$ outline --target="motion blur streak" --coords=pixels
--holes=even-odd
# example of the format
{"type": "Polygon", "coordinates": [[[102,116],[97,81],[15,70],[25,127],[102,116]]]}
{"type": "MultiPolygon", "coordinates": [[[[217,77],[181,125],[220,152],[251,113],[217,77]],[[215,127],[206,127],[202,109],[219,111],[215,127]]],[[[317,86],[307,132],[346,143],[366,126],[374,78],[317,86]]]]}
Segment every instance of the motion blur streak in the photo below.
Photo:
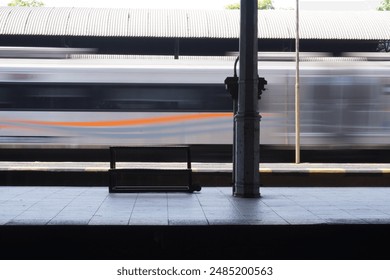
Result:
{"type": "MultiPolygon", "coordinates": [[[[116,145],[230,145],[233,139],[232,96],[225,90],[224,80],[229,76],[233,76],[234,58],[200,58],[192,59],[75,59],[0,59],[0,148],[47,148],[51,147],[72,148],[94,147],[105,148],[116,145]]],[[[371,56],[354,58],[365,54],[351,54],[340,57],[319,56],[315,54],[308,54],[300,65],[301,113],[301,145],[303,149],[390,149],[390,62],[387,54],[375,56],[375,61],[371,56]]],[[[261,116],[260,131],[260,145],[284,148],[294,148],[295,139],[294,96],[295,74],[295,63],[289,56],[270,53],[265,60],[259,62],[258,73],[267,80],[268,84],[258,103],[261,116]]]]}
{"type": "Polygon", "coordinates": [[[131,126],[144,125],[157,124],[188,121],[204,119],[215,118],[228,117],[232,117],[232,113],[201,113],[197,114],[190,114],[160,117],[137,119],[122,120],[110,121],[82,122],[67,122],[45,121],[19,120],[14,121],[20,123],[40,125],[59,126],[89,127],[99,127],[122,126],[131,126]]]}

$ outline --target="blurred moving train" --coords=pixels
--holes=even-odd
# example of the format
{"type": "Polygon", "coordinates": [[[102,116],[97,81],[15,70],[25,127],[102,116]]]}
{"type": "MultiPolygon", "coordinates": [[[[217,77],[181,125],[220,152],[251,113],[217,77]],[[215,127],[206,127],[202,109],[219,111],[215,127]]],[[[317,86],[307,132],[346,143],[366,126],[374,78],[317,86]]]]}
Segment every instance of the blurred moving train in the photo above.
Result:
{"type": "MultiPolygon", "coordinates": [[[[233,74],[234,57],[230,59],[147,59],[0,59],[0,148],[51,147],[72,148],[85,147],[101,148],[117,145],[231,144],[233,136],[232,100],[224,85],[225,78],[233,74]]],[[[320,59],[316,61],[303,61],[300,68],[301,110],[301,141],[303,148],[376,148],[390,145],[390,61],[356,61],[352,59],[320,59]]],[[[295,139],[294,107],[295,61],[273,60],[259,61],[259,75],[268,81],[267,90],[259,101],[259,109],[262,116],[260,127],[260,144],[282,147],[293,147],[295,139]]]]}

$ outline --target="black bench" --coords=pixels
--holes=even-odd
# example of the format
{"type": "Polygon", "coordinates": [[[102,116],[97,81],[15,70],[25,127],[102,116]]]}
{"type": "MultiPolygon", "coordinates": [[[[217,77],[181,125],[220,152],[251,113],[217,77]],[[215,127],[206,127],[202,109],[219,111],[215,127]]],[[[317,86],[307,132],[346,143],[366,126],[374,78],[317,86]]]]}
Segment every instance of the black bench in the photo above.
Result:
{"type": "Polygon", "coordinates": [[[192,179],[191,156],[190,146],[154,146],[152,147],[110,147],[109,191],[110,193],[127,192],[153,192],[162,191],[166,192],[173,191],[182,191],[189,192],[200,191],[201,187],[193,184],[192,179]],[[117,168],[117,162],[156,162],[160,163],[165,162],[177,162],[186,163],[186,168],[178,169],[136,168],[117,168]]]}

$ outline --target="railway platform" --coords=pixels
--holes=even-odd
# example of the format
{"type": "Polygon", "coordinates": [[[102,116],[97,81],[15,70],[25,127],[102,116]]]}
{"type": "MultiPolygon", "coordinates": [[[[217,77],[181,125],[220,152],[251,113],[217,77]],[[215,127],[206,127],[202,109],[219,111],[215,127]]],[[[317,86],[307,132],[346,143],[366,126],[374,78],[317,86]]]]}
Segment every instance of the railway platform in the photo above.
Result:
{"type": "Polygon", "coordinates": [[[230,187],[204,187],[199,193],[140,193],[110,194],[105,187],[4,187],[0,188],[0,236],[1,244],[0,259],[213,259],[388,259],[390,247],[389,235],[390,229],[390,188],[366,187],[357,188],[301,187],[262,187],[260,199],[247,199],[232,197],[230,187]]]}
{"type": "MultiPolygon", "coordinates": [[[[390,195],[389,164],[260,164],[261,183],[261,199],[245,199],[232,196],[231,177],[231,164],[209,164],[193,163],[194,179],[210,183],[202,185],[201,192],[109,193],[107,182],[109,163],[1,162],[0,170],[2,183],[0,189],[0,259],[212,259],[388,259],[390,248],[390,195]]],[[[170,168],[176,167],[175,163],[170,164],[170,168]]],[[[139,167],[143,167],[141,163],[135,163],[139,167]]]]}

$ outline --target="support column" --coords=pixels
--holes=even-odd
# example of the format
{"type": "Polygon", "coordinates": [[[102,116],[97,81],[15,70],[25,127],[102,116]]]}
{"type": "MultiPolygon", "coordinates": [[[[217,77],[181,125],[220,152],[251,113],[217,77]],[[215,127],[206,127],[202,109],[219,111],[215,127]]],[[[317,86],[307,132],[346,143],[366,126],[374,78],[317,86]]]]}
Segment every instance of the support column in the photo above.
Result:
{"type": "Polygon", "coordinates": [[[174,59],[179,59],[180,51],[180,39],[178,38],[176,38],[174,42],[174,59]]]}
{"type": "Polygon", "coordinates": [[[243,197],[260,197],[259,156],[259,125],[260,119],[258,107],[258,70],[257,66],[258,38],[258,13],[257,0],[241,0],[240,9],[241,14],[240,37],[240,47],[239,45],[240,57],[238,107],[236,115],[234,116],[235,126],[234,153],[235,151],[234,176],[234,196],[243,197]]]}

